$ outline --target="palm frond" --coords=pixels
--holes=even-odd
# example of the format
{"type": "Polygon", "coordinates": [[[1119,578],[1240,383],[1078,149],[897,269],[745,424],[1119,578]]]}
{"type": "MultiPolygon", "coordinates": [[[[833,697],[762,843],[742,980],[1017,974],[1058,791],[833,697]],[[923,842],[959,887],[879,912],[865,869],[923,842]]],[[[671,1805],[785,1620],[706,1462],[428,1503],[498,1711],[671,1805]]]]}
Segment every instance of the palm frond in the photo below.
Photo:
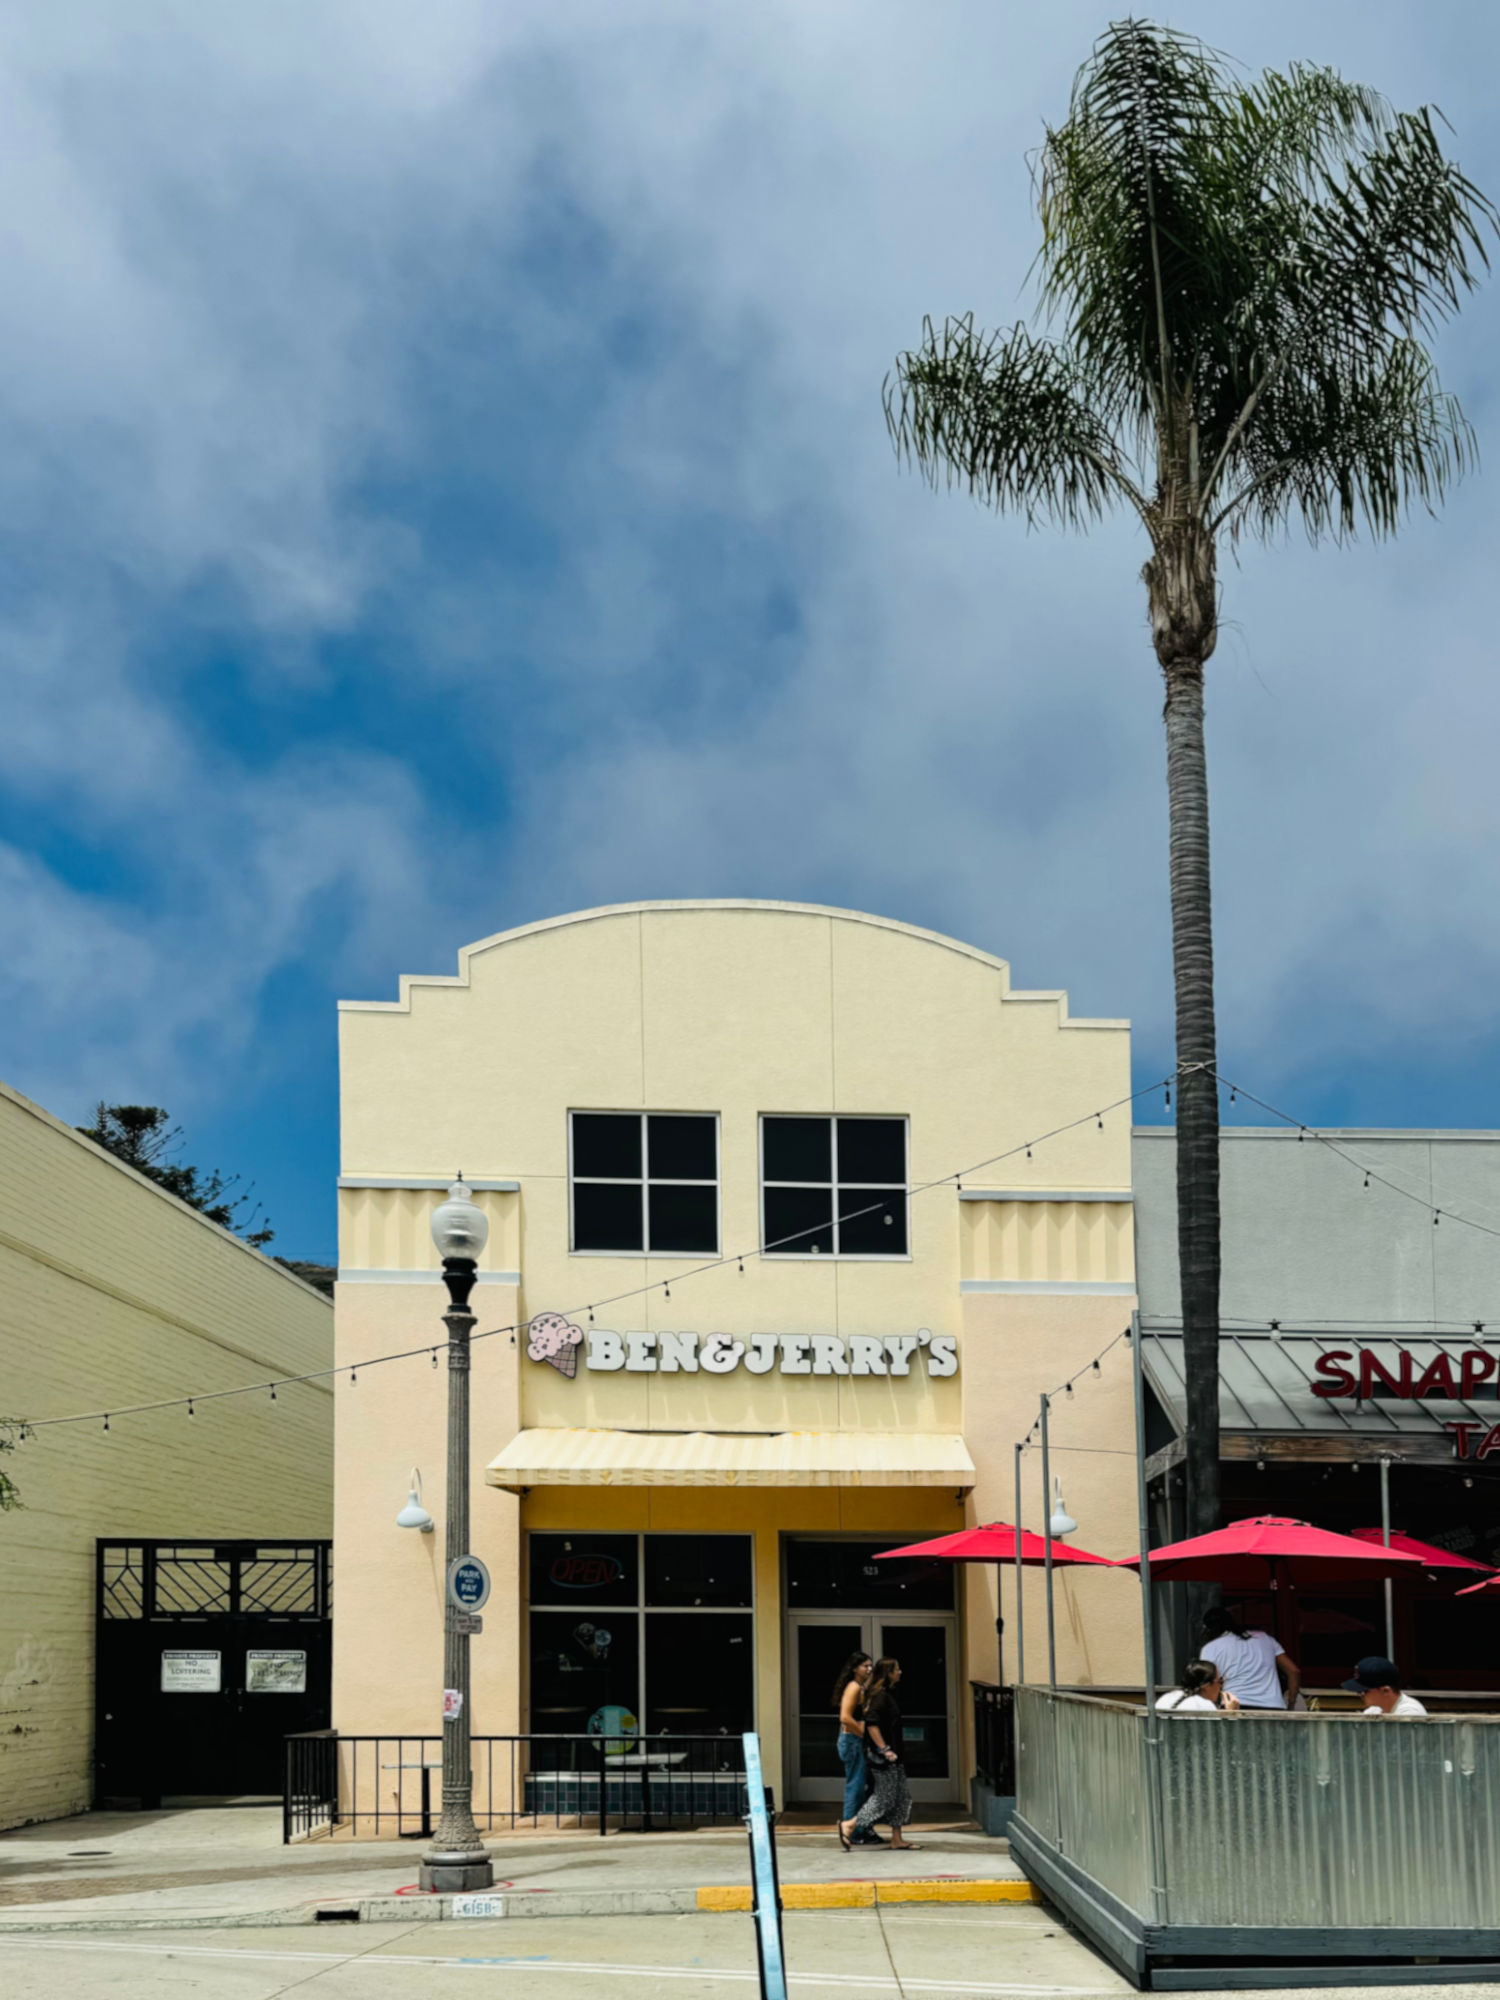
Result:
{"type": "Polygon", "coordinates": [[[1452,483],[1477,462],[1477,439],[1456,398],[1442,391],[1432,359],[1418,342],[1401,338],[1375,358],[1350,371],[1328,370],[1315,379],[1305,372],[1284,377],[1266,398],[1246,459],[1258,468],[1211,525],[1270,536],[1297,516],[1313,541],[1327,534],[1346,540],[1362,525],[1375,536],[1391,535],[1414,505],[1432,509],[1452,483]]]}
{"type": "Polygon", "coordinates": [[[987,335],[976,332],[971,315],[947,320],[940,330],[926,320],[922,346],[899,357],[885,388],[886,419],[899,456],[917,465],[932,484],[962,485],[987,504],[1074,527],[1100,516],[1122,496],[1140,508],[1144,502],[1118,460],[1108,426],[1098,418],[1068,352],[1017,327],[987,335]]]}
{"type": "Polygon", "coordinates": [[[1226,85],[1225,62],[1190,36],[1127,19],[1103,35],[1076,82],[1065,126],[1048,130],[1039,175],[1041,301],[1048,313],[1066,316],[1070,347],[1108,401],[1130,410],[1144,433],[1160,421],[1170,400],[1169,376],[1180,362],[1175,335],[1182,295],[1195,284],[1199,191],[1191,164],[1204,127],[1212,124],[1226,85]]]}
{"type": "Polygon", "coordinates": [[[1312,64],[1243,80],[1225,58],[1189,36],[1133,19],[1109,28],[1078,75],[1065,123],[1048,131],[1036,179],[1043,238],[1034,270],[1055,343],[1013,329],[990,335],[953,320],[897,365],[898,398],[886,400],[895,441],[931,477],[959,478],[991,503],[1076,523],[1128,489],[1130,467],[1152,468],[1152,519],[1163,527],[1230,519],[1238,531],[1276,528],[1294,512],[1312,532],[1390,531],[1406,504],[1430,504],[1472,461],[1474,440],[1460,409],[1437,384],[1425,344],[1485,274],[1500,212],[1444,153],[1433,111],[1396,112],[1375,92],[1312,64]]]}

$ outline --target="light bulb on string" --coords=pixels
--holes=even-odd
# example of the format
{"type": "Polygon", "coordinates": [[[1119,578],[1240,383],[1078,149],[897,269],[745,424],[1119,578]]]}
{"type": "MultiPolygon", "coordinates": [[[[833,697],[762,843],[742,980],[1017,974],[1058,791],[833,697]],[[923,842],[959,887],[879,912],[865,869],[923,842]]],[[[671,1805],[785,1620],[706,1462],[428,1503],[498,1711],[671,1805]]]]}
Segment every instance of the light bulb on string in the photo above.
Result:
{"type": "Polygon", "coordinates": [[[108,1414],[105,1414],[103,1420],[103,1431],[107,1434],[110,1430],[110,1420],[108,1414]]]}
{"type": "Polygon", "coordinates": [[[189,1398],[187,1404],[187,1413],[190,1418],[194,1418],[195,1414],[193,1399],[189,1398]]]}
{"type": "Polygon", "coordinates": [[[271,1401],[277,1401],[277,1393],[276,1386],[274,1383],[269,1386],[269,1396],[271,1401]]]}

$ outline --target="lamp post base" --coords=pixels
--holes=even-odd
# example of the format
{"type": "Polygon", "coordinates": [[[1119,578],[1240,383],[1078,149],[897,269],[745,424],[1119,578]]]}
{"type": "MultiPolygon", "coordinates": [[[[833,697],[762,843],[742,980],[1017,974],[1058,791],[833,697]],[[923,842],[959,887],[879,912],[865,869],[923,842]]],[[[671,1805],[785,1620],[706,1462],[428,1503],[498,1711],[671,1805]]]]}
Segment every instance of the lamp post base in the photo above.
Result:
{"type": "Polygon", "coordinates": [[[493,1863],[483,1849],[477,1852],[448,1854],[440,1853],[423,1857],[419,1867],[419,1885],[422,1890],[447,1893],[464,1892],[491,1888],[494,1882],[493,1863]]]}

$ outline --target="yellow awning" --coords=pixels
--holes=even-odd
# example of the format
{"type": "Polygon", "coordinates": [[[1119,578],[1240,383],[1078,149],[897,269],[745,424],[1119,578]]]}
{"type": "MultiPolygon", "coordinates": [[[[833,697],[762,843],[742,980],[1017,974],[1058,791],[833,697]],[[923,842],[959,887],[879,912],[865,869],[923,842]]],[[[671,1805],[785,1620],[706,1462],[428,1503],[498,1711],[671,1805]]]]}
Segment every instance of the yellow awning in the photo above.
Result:
{"type": "Polygon", "coordinates": [[[538,1485],[645,1485],[797,1487],[811,1486],[948,1487],[968,1492],[977,1477],[963,1437],[951,1433],[796,1432],[769,1434],[635,1432],[570,1428],[522,1430],[487,1467],[487,1482],[514,1491],[538,1485]]]}

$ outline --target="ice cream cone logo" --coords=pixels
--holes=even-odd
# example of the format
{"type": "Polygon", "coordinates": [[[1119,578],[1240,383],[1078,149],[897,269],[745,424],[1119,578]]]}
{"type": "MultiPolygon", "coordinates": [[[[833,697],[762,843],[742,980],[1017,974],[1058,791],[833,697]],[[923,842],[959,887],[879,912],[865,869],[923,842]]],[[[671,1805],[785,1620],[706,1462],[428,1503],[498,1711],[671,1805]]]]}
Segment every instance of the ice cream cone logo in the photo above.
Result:
{"type": "Polygon", "coordinates": [[[579,1352],[583,1337],[582,1330],[557,1313],[546,1313],[535,1316],[529,1323],[527,1349],[528,1357],[536,1361],[545,1362],[570,1379],[576,1376],[579,1352]]]}

